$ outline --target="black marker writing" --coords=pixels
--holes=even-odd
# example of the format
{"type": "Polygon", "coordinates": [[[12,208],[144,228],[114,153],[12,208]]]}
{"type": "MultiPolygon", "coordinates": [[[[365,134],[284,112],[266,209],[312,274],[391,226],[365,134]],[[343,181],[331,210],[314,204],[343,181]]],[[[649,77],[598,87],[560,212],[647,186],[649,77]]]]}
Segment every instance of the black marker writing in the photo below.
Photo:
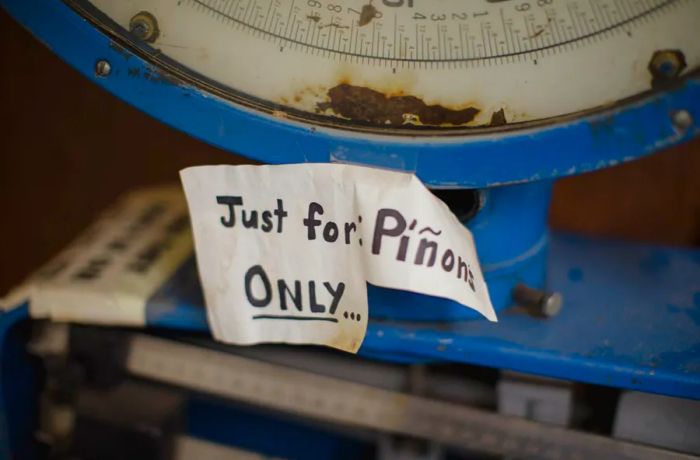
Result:
{"type": "Polygon", "coordinates": [[[318,284],[313,280],[305,283],[306,290],[303,289],[304,284],[298,280],[291,281],[280,279],[276,281],[276,292],[273,288],[273,284],[265,270],[261,265],[254,265],[247,270],[244,277],[244,287],[247,300],[254,307],[261,309],[265,308],[275,310],[275,306],[282,312],[293,311],[290,306],[301,312],[307,311],[312,314],[335,314],[341,302],[346,286],[344,282],[333,283],[325,281],[318,284]]]}
{"type": "MultiPolygon", "coordinates": [[[[434,267],[441,251],[440,268],[447,273],[454,272],[456,266],[456,276],[466,282],[472,291],[476,292],[474,275],[469,264],[449,248],[441,248],[437,241],[422,237],[418,242],[416,247],[412,239],[418,222],[414,219],[409,226],[406,219],[397,209],[384,208],[378,210],[373,233],[371,253],[375,255],[380,255],[390,241],[398,238],[398,244],[392,245],[396,247],[395,259],[402,262],[406,261],[410,251],[414,251],[413,261],[414,265],[430,267],[434,267]]],[[[441,235],[442,231],[426,226],[419,230],[418,234],[428,233],[437,236],[441,235]]]]}
{"type": "Polygon", "coordinates": [[[243,227],[250,229],[259,229],[264,232],[268,233],[275,229],[277,233],[282,233],[283,229],[283,219],[288,216],[288,212],[284,208],[283,200],[279,199],[276,200],[277,207],[273,210],[247,210],[242,208],[244,204],[242,196],[217,196],[216,199],[218,204],[227,206],[227,211],[225,215],[220,217],[220,222],[224,227],[231,228],[236,225],[236,207],[240,205],[240,216],[243,227]],[[277,217],[275,226],[272,217],[277,217]],[[260,217],[263,221],[260,225],[260,217]]]}

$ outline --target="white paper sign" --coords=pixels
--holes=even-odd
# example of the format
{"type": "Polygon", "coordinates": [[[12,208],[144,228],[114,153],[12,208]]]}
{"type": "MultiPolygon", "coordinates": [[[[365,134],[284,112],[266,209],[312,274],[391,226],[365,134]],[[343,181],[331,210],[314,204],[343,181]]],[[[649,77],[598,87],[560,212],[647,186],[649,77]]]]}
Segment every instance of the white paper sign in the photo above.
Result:
{"type": "Polygon", "coordinates": [[[351,165],[329,164],[300,164],[277,166],[204,166],[185,169],[181,174],[192,221],[199,272],[204,291],[210,325],[217,340],[238,344],[277,342],[300,344],[319,344],[353,352],[359,349],[366,330],[368,311],[366,283],[451,299],[476,310],[494,322],[496,318],[479,265],[472,236],[442,201],[435,197],[414,175],[351,165]]]}

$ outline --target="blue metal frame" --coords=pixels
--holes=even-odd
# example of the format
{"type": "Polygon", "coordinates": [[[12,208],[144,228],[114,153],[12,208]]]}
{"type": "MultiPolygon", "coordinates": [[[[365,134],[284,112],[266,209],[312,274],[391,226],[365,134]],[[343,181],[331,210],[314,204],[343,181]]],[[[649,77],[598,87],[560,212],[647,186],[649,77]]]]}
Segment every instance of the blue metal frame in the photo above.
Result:
{"type": "MultiPolygon", "coordinates": [[[[478,321],[436,322],[379,321],[375,319],[376,292],[369,290],[370,324],[359,354],[404,363],[437,361],[469,363],[577,381],[696,399],[700,399],[700,250],[676,249],[556,234],[551,237],[551,246],[547,259],[547,284],[565,297],[565,306],[560,315],[546,320],[534,318],[516,310],[507,310],[499,314],[499,322],[478,321]]],[[[147,305],[147,322],[150,326],[203,331],[208,331],[196,269],[192,263],[184,268],[147,305]]],[[[412,308],[416,298],[404,292],[396,294],[394,308],[412,308]]]]}
{"type": "Polygon", "coordinates": [[[700,400],[700,250],[668,248],[614,241],[599,240],[569,235],[556,235],[552,237],[548,268],[548,284],[564,296],[566,305],[559,316],[545,320],[533,318],[514,310],[501,313],[497,324],[484,321],[467,321],[456,323],[427,323],[371,322],[360,353],[378,358],[392,359],[396,356],[405,361],[413,357],[423,361],[457,361],[577,381],[700,400]]]}
{"type": "Polygon", "coordinates": [[[693,126],[681,133],[672,125],[671,114],[678,110],[687,110],[695,120],[700,120],[700,81],[691,78],[679,87],[602,113],[541,128],[506,132],[496,136],[480,135],[461,137],[395,137],[361,134],[292,122],[249,110],[185,84],[175,83],[136,55],[120,47],[59,0],[0,0],[0,5],[54,52],[96,84],[163,122],[216,146],[268,163],[318,162],[339,161],[363,163],[413,171],[428,185],[475,188],[551,178],[594,170],[627,161],[689,139],[700,133],[700,128],[693,126]],[[113,70],[108,77],[95,76],[95,63],[102,59],[109,61],[113,70]]]}
{"type": "MultiPolygon", "coordinates": [[[[406,363],[439,361],[475,364],[577,381],[700,400],[700,250],[686,250],[590,239],[566,235],[553,235],[548,266],[548,283],[564,295],[567,305],[559,316],[546,320],[533,318],[516,311],[502,312],[496,325],[487,321],[465,321],[449,323],[382,321],[371,319],[360,352],[364,356],[406,363]]],[[[12,453],[17,458],[31,458],[34,407],[36,403],[34,375],[24,352],[20,325],[29,318],[26,305],[0,315],[0,459],[12,453]]],[[[147,304],[147,322],[149,326],[209,332],[195,266],[192,259],[147,304]]]]}

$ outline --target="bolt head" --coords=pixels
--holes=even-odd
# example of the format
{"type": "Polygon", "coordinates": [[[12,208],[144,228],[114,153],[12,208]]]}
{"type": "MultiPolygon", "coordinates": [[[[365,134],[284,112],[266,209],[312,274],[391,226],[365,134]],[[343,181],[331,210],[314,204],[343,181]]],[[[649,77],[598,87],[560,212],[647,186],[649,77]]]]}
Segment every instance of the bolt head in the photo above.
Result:
{"type": "Polygon", "coordinates": [[[693,125],[694,121],[692,115],[686,110],[679,110],[671,114],[672,122],[675,128],[679,131],[683,132],[689,129],[693,125]]]}
{"type": "Polygon", "coordinates": [[[563,306],[563,296],[559,293],[550,293],[545,296],[542,303],[542,314],[546,317],[553,317],[559,314],[563,306]]]}
{"type": "Polygon", "coordinates": [[[139,38],[139,39],[144,40],[150,35],[149,26],[145,23],[141,21],[135,21],[131,26],[130,32],[139,38]]]}
{"type": "Polygon", "coordinates": [[[100,77],[107,77],[111,72],[111,66],[109,62],[105,60],[100,60],[96,62],[95,69],[95,74],[100,77]]]}
{"type": "Polygon", "coordinates": [[[129,24],[129,29],[131,33],[139,39],[146,42],[151,43],[155,42],[159,35],[159,30],[156,18],[150,13],[146,11],[142,11],[132,17],[129,24]]]}
{"type": "Polygon", "coordinates": [[[684,54],[678,50],[659,50],[653,54],[649,64],[649,70],[655,80],[660,81],[669,80],[678,77],[687,66],[684,54]]]}

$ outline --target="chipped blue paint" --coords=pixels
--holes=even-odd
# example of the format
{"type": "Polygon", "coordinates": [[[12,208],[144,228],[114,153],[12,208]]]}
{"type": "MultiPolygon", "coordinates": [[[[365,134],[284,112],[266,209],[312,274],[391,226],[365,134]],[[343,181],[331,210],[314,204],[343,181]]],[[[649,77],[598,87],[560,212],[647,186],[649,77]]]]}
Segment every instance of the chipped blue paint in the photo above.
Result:
{"type": "Polygon", "coordinates": [[[394,167],[415,172],[426,183],[436,186],[463,187],[482,187],[545,179],[590,171],[622,163],[689,139],[700,133],[697,124],[684,131],[676,130],[671,121],[671,114],[679,110],[687,110],[695,120],[700,120],[700,80],[689,79],[679,87],[602,113],[534,129],[514,130],[494,136],[480,135],[457,137],[395,137],[348,133],[340,130],[302,124],[252,111],[188,85],[178,83],[129,51],[114,45],[108,38],[77,15],[62,2],[54,0],[0,0],[2,6],[54,52],[96,84],[163,122],[216,146],[268,163],[322,162],[335,161],[353,162],[394,167]],[[94,74],[95,62],[100,59],[109,60],[113,72],[105,79],[94,74]]]}

